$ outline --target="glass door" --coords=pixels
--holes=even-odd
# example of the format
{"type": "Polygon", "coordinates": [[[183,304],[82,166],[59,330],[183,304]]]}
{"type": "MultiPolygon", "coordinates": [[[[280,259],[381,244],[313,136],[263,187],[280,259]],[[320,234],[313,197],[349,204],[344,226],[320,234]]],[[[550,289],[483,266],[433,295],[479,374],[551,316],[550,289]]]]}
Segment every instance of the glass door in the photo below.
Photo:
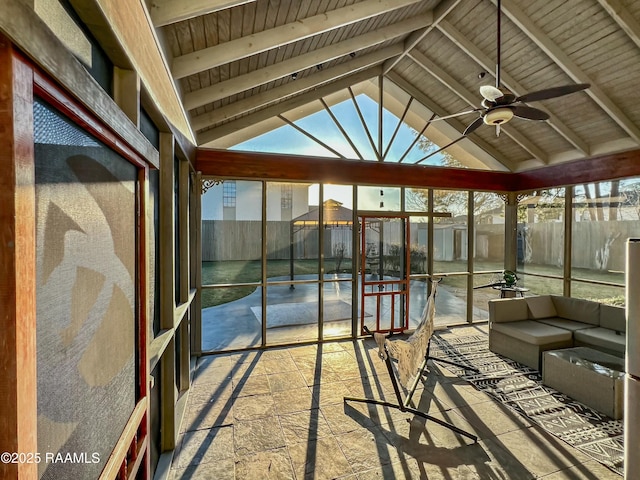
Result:
{"type": "Polygon", "coordinates": [[[399,216],[360,216],[361,259],[359,276],[361,289],[360,307],[360,330],[363,335],[365,325],[371,332],[400,332],[408,328],[409,314],[409,284],[410,258],[408,246],[410,243],[408,218],[399,216]]]}

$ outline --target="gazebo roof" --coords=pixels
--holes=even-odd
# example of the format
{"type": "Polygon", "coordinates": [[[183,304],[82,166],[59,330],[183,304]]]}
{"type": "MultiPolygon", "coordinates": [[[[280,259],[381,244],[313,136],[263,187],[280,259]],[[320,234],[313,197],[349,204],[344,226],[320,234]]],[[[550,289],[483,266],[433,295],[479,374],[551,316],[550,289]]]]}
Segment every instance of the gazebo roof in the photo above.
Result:
{"type": "MultiPolygon", "coordinates": [[[[325,225],[332,225],[336,226],[341,225],[352,225],[353,221],[353,212],[352,210],[342,206],[341,202],[332,199],[328,199],[323,204],[324,214],[323,223],[325,225]]],[[[317,225],[319,222],[319,214],[320,210],[318,206],[316,206],[308,212],[293,219],[292,223],[299,226],[312,225],[317,225]]]]}

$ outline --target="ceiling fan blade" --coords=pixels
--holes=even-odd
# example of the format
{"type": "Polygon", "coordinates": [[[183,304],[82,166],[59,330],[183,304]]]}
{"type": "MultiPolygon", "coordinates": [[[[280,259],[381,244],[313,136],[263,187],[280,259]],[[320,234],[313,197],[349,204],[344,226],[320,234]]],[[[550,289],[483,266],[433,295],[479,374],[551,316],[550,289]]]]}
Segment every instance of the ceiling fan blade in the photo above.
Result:
{"type": "Polygon", "coordinates": [[[473,132],[483,124],[483,118],[482,116],[478,118],[465,129],[463,133],[463,136],[467,136],[473,132]]]}
{"type": "Polygon", "coordinates": [[[483,109],[472,109],[470,110],[464,111],[456,113],[449,115],[438,117],[433,119],[432,121],[437,121],[452,118],[480,111],[483,109]]]}
{"type": "Polygon", "coordinates": [[[570,94],[589,88],[591,84],[585,83],[580,84],[570,85],[549,88],[525,94],[516,98],[515,102],[530,102],[544,100],[558,97],[570,94]]]}
{"type": "Polygon", "coordinates": [[[513,111],[514,115],[520,118],[531,120],[541,120],[541,121],[549,119],[549,115],[545,112],[541,110],[531,107],[524,105],[516,105],[511,107],[513,111]]]}
{"type": "Polygon", "coordinates": [[[480,93],[484,99],[489,100],[487,101],[495,102],[496,99],[500,98],[504,95],[502,91],[497,88],[493,86],[488,85],[480,86],[480,93]]]}

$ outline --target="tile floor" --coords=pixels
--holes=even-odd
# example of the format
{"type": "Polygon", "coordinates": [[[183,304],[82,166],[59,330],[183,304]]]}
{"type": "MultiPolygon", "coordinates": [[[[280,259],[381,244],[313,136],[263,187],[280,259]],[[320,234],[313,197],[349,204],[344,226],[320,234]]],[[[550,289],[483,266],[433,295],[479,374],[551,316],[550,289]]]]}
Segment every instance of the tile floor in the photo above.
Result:
{"type": "MultiPolygon", "coordinates": [[[[575,479],[620,480],[620,476],[537,427],[437,364],[430,364],[428,377],[413,396],[420,409],[478,435],[479,441],[475,443],[435,423],[390,408],[343,402],[343,396],[364,396],[396,401],[383,360],[378,359],[375,345],[370,339],[202,357],[198,363],[187,411],[172,467],[172,479],[348,479],[352,480],[385,479],[525,479],[542,478],[546,480],[575,479]]],[[[468,336],[474,327],[459,327],[451,331],[468,336]]]]}

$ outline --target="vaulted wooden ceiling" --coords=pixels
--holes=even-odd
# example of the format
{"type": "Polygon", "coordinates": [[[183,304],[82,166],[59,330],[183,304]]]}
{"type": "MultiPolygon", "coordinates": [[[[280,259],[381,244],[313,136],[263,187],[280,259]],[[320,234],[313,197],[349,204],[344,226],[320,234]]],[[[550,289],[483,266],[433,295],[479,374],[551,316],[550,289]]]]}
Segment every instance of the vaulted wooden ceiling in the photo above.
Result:
{"type": "MultiPolygon", "coordinates": [[[[497,3],[486,0],[149,0],[148,10],[199,146],[226,147],[225,138],[240,131],[251,137],[251,126],[367,79],[381,77],[392,82],[439,117],[481,106],[480,85],[495,84],[497,3]]],[[[516,95],[560,85],[589,82],[588,90],[557,98],[530,104],[549,113],[549,121],[510,120],[498,138],[493,127],[484,125],[466,138],[496,162],[485,162],[488,169],[518,171],[638,148],[640,133],[640,3],[632,0],[502,0],[501,43],[501,84],[516,95]]],[[[457,139],[478,114],[472,114],[435,122],[428,128],[437,129],[443,141],[457,139]]]]}

